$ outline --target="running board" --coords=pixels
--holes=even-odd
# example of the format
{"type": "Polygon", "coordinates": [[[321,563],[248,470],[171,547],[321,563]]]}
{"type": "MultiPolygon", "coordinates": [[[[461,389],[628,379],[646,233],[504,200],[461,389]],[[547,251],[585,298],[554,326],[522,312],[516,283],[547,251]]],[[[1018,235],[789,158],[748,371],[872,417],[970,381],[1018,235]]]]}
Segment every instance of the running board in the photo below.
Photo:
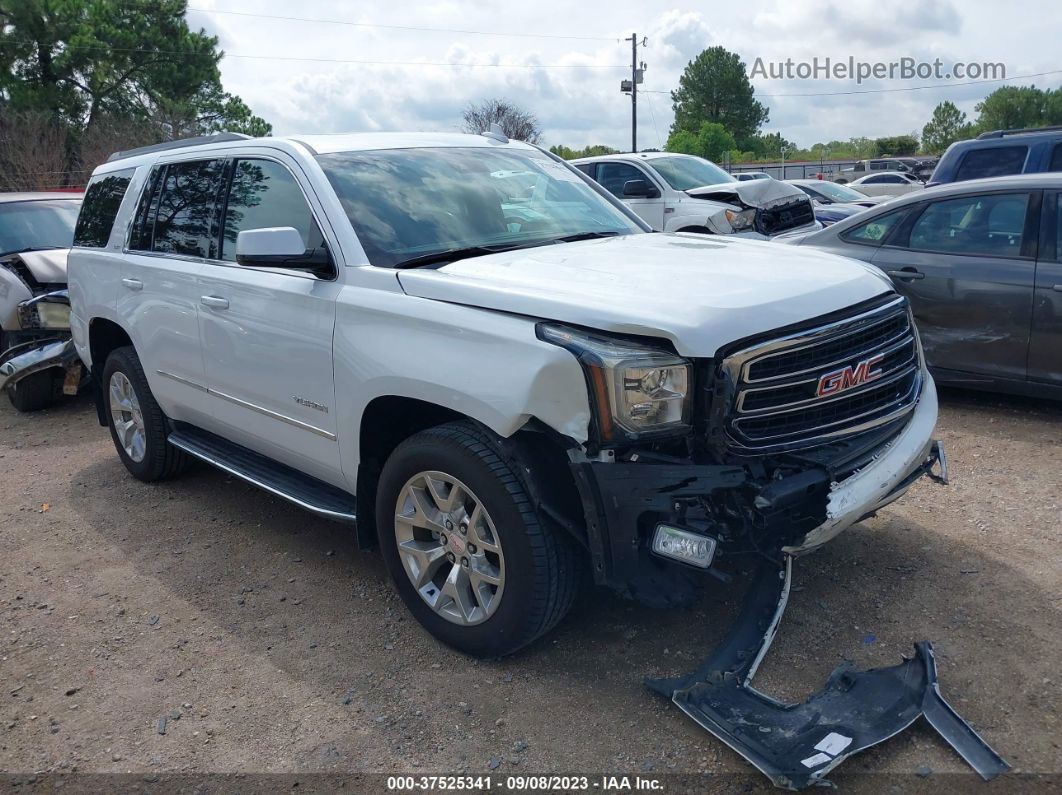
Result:
{"type": "Polygon", "coordinates": [[[342,522],[355,522],[355,497],[351,494],[215,435],[197,428],[183,426],[168,435],[169,443],[189,454],[262,489],[323,517],[342,522]]]}

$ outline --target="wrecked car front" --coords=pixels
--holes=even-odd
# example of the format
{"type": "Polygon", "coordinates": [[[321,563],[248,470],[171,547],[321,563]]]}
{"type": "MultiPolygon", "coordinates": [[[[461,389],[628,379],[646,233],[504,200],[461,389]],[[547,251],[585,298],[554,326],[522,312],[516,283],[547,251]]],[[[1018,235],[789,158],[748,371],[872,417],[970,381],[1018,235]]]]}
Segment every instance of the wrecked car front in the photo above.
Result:
{"type": "Polygon", "coordinates": [[[854,523],[900,496],[916,479],[943,464],[941,447],[932,438],[938,403],[907,304],[881,276],[859,264],[834,257],[779,259],[778,248],[752,241],[654,233],[474,258],[434,269],[399,273],[407,294],[538,318],[534,331],[541,342],[568,349],[583,369],[593,418],[583,439],[568,439],[567,453],[583,515],[571,518],[584,528],[596,580],[652,604],[678,604],[694,596],[705,572],[726,579],[728,564],[743,556],[781,558],[815,549],[854,523]]]}
{"type": "Polygon", "coordinates": [[[684,192],[694,200],[716,202],[727,206],[709,212],[707,226],[717,234],[744,234],[748,236],[768,238],[820,229],[821,225],[816,221],[813,206],[807,195],[784,182],[773,179],[738,181],[704,186],[689,189],[684,192]]]}

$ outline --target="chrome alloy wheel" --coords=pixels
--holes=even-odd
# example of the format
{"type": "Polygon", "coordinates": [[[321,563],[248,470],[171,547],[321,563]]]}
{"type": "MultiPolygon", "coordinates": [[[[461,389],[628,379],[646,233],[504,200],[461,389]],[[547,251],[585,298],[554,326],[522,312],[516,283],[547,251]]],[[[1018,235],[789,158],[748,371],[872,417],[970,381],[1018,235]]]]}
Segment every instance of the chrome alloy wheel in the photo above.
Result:
{"type": "Polygon", "coordinates": [[[116,371],[111,376],[109,383],[109,406],[114,427],[120,444],[131,460],[138,463],[144,460],[146,452],[146,434],[140,405],[132,385],[126,375],[120,371],[116,371]]]}
{"type": "Polygon", "coordinates": [[[404,570],[420,596],[436,613],[455,624],[468,626],[483,622],[495,612],[501,601],[504,584],[504,558],[494,523],[482,503],[468,487],[452,476],[438,471],[419,472],[408,480],[399,493],[395,514],[395,530],[397,546],[404,570]]]}

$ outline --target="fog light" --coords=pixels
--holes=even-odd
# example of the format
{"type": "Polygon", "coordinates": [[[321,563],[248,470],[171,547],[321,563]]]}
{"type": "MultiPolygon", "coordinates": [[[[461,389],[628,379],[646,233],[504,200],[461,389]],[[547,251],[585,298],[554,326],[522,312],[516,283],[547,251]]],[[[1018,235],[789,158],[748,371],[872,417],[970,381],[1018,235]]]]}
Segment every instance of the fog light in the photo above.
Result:
{"type": "Polygon", "coordinates": [[[652,545],[653,552],[662,556],[670,558],[701,568],[708,568],[712,562],[717,543],[715,539],[665,524],[658,524],[655,530],[652,545]]]}

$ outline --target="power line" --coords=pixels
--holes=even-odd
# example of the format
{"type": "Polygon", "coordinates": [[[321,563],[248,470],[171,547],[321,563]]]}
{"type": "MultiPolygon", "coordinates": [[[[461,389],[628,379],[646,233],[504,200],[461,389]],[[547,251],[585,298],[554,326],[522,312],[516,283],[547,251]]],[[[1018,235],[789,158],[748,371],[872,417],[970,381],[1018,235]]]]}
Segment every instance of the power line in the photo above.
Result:
{"type": "Polygon", "coordinates": [[[486,31],[383,24],[358,22],[335,19],[309,18],[227,10],[188,7],[187,10],[206,14],[220,14],[290,21],[339,25],[358,27],[425,32],[450,33],[469,35],[557,39],[593,41],[618,41],[614,38],[518,32],[486,31]]]}
{"type": "MultiPolygon", "coordinates": [[[[427,61],[394,61],[351,59],[340,59],[313,57],[224,53],[224,57],[239,59],[256,59],[276,61],[299,61],[364,65],[431,66],[483,68],[571,69],[628,69],[629,65],[575,64],[539,64],[535,63],[521,64],[449,62],[427,61]]],[[[140,48],[103,47],[88,45],[71,45],[69,49],[91,50],[117,52],[129,52],[193,57],[187,52],[140,48]]]]}

